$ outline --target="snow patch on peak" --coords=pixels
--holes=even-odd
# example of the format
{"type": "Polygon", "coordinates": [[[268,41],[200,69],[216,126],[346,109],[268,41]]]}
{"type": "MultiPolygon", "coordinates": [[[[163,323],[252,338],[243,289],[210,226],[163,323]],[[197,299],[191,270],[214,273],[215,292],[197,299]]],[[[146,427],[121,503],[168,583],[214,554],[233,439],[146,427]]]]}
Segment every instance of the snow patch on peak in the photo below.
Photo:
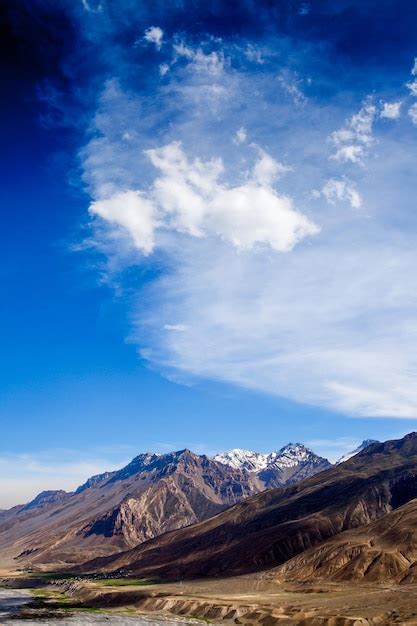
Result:
{"type": "Polygon", "coordinates": [[[348,460],[371,445],[375,443],[381,443],[377,440],[371,439],[366,439],[355,449],[349,453],[348,453],[344,455],[335,462],[335,465],[337,465],[344,462],[348,460]]]}
{"type": "Polygon", "coordinates": [[[299,443],[290,443],[278,450],[268,454],[264,454],[252,451],[237,448],[224,453],[219,453],[212,458],[216,461],[228,465],[236,469],[244,469],[251,472],[257,472],[269,468],[283,469],[295,467],[305,462],[317,463],[323,460],[312,452],[309,448],[299,443]]]}
{"type": "Polygon", "coordinates": [[[302,444],[298,443],[289,443],[278,451],[270,453],[267,458],[267,465],[280,468],[287,468],[296,466],[307,461],[311,461],[313,462],[318,458],[312,451],[302,444]]]}
{"type": "Polygon", "coordinates": [[[244,469],[248,471],[259,471],[267,467],[267,459],[268,455],[252,451],[236,448],[227,452],[217,454],[212,458],[216,461],[230,466],[236,469],[244,469]]]}

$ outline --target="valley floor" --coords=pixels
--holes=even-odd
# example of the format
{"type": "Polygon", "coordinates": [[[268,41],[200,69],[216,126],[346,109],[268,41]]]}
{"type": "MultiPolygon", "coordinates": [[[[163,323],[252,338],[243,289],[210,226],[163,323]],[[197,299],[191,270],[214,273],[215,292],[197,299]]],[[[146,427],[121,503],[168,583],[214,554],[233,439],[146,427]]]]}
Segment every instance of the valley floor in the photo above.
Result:
{"type": "Polygon", "coordinates": [[[40,578],[8,577],[3,579],[2,584],[17,587],[34,587],[39,609],[43,611],[82,610],[92,611],[102,609],[120,614],[133,614],[159,617],[201,620],[215,624],[262,624],[266,626],[283,626],[294,624],[309,626],[363,626],[377,624],[398,624],[417,625],[417,585],[407,585],[311,584],[286,584],[276,581],[273,570],[267,573],[224,579],[192,581],[158,584],[148,584],[138,580],[128,585],[126,579],[113,580],[58,580],[52,581],[40,578]]]}

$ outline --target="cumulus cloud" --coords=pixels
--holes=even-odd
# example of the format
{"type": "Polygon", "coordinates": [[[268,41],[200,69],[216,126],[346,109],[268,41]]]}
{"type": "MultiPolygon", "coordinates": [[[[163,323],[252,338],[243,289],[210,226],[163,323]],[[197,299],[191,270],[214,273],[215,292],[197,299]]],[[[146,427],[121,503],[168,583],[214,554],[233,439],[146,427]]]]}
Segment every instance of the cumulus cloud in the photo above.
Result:
{"type": "Polygon", "coordinates": [[[259,244],[267,245],[276,251],[285,252],[290,250],[305,237],[319,232],[319,227],[295,208],[291,199],[276,192],[272,186],[276,179],[289,169],[262,150],[248,179],[240,185],[227,185],[219,180],[225,168],[221,159],[202,160],[198,159],[189,160],[178,141],[160,148],[148,150],[147,154],[152,164],[159,172],[147,192],[129,191],[119,192],[107,198],[93,202],[90,207],[90,213],[122,228],[130,234],[136,247],[147,255],[154,249],[156,229],[172,230],[195,237],[216,236],[241,249],[250,249],[259,244]]]}
{"type": "Polygon", "coordinates": [[[160,27],[156,26],[152,26],[145,31],[144,38],[147,42],[155,44],[156,48],[160,50],[162,45],[164,33],[160,27]]]}
{"type": "Polygon", "coordinates": [[[363,165],[370,146],[374,142],[373,133],[373,124],[378,111],[372,103],[366,103],[357,113],[347,120],[344,126],[331,134],[330,139],[336,150],[331,156],[332,159],[342,162],[351,162],[356,164],[363,165]]]}
{"type": "Polygon", "coordinates": [[[109,198],[98,200],[92,203],[89,208],[90,215],[98,216],[113,225],[120,227],[126,231],[132,238],[136,247],[142,251],[145,255],[151,253],[154,247],[154,232],[156,223],[154,207],[144,196],[140,191],[126,191],[117,193],[109,198]]]}
{"type": "Polygon", "coordinates": [[[402,104],[401,100],[396,102],[384,102],[382,105],[382,109],[380,113],[380,117],[383,118],[390,119],[394,120],[399,118],[401,114],[401,108],[402,104]]]}
{"type": "MultiPolygon", "coordinates": [[[[140,262],[141,254],[147,254],[146,265],[156,262],[159,276],[145,287],[132,336],[144,358],[170,377],[188,382],[200,377],[219,380],[359,416],[417,416],[417,400],[415,390],[417,332],[415,326],[417,307],[413,278],[416,263],[411,180],[403,173],[415,170],[415,151],[409,137],[402,143],[383,139],[388,125],[380,123],[378,141],[374,137],[376,123],[385,107],[367,100],[354,116],[342,109],[345,124],[331,136],[340,118],[339,104],[303,100],[305,107],[294,106],[294,96],[277,98],[277,70],[271,58],[261,71],[247,74],[250,64],[233,63],[232,48],[213,40],[196,47],[176,43],[167,80],[151,82],[153,91],[145,95],[122,90],[115,79],[107,84],[93,123],[94,134],[82,154],[86,181],[93,200],[90,211],[99,230],[97,237],[109,232],[127,263],[140,262]],[[374,145],[381,157],[357,172],[367,200],[367,211],[333,210],[336,202],[358,209],[363,202],[355,180],[339,176],[339,162],[364,163],[374,145]],[[237,127],[248,128],[255,144],[235,146],[237,127]],[[295,174],[282,177],[288,168],[280,160],[290,162],[295,174]],[[323,200],[314,204],[314,215],[309,210],[312,196],[323,200]],[[328,161],[329,136],[335,160],[328,161]]],[[[242,61],[242,47],[238,49],[238,62],[242,61]]],[[[288,69],[284,78],[294,78],[288,69]]]]}
{"type": "Polygon", "coordinates": [[[350,204],[352,208],[360,208],[362,204],[362,199],[358,191],[352,183],[345,179],[329,179],[322,188],[322,192],[328,202],[332,204],[336,202],[341,202],[346,201],[350,204]]]}

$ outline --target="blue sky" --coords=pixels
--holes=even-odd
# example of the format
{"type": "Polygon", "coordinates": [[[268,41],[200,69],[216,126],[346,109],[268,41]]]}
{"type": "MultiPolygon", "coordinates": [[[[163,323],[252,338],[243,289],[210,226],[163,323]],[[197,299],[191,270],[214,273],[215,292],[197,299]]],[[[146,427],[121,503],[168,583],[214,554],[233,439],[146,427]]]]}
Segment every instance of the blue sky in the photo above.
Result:
{"type": "Polygon", "coordinates": [[[334,459],[367,437],[387,439],[415,429],[417,414],[416,178],[417,152],[417,10],[411,2],[330,0],[326,1],[142,2],[138,0],[21,0],[2,7],[4,75],[1,114],[3,131],[1,176],[3,305],[0,310],[2,339],[0,412],[2,420],[0,507],[26,499],[43,488],[74,487],[92,473],[116,467],[141,451],[189,448],[208,454],[236,446],[268,451],[298,439],[334,459]]]}

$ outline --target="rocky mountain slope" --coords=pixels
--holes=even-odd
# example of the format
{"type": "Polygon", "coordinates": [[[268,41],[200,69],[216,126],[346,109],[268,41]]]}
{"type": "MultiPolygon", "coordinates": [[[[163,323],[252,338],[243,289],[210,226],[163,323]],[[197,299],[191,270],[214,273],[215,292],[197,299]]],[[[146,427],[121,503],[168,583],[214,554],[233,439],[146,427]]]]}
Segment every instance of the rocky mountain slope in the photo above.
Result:
{"type": "Polygon", "coordinates": [[[97,555],[102,555],[129,548],[165,532],[195,523],[211,516],[263,489],[263,485],[255,476],[238,469],[234,469],[202,456],[185,450],[163,455],[141,454],[120,471],[102,474],[89,480],[74,493],[56,492],[44,492],[27,505],[14,508],[0,516],[0,552],[2,559],[15,560],[15,564],[56,564],[79,562],[97,555]]]}
{"type": "Polygon", "coordinates": [[[92,476],[73,493],[62,491],[44,491],[29,503],[0,513],[0,554],[1,558],[16,559],[19,564],[57,564],[83,561],[93,556],[106,555],[118,550],[128,549],[163,533],[196,523],[220,512],[228,507],[268,488],[296,481],[327,468],[330,463],[299,444],[290,444],[278,452],[265,455],[242,452],[239,462],[226,454],[211,458],[194,454],[187,450],[163,455],[148,453],[139,455],[121,470],[92,476]]]}
{"type": "Polygon", "coordinates": [[[276,487],[297,482],[326,469],[332,466],[328,460],[315,454],[312,450],[299,443],[290,443],[278,451],[265,454],[239,449],[234,449],[228,452],[215,455],[213,459],[236,469],[244,470],[255,474],[267,488],[276,487]]]}
{"type": "Polygon", "coordinates": [[[191,527],[166,534],[126,552],[86,563],[82,571],[111,571],[121,569],[144,575],[175,577],[213,576],[239,574],[280,565],[299,554],[349,529],[359,528],[378,520],[405,504],[417,496],[417,434],[413,433],[401,439],[380,444],[372,444],[351,459],[297,484],[260,493],[214,517],[191,527]]]}

